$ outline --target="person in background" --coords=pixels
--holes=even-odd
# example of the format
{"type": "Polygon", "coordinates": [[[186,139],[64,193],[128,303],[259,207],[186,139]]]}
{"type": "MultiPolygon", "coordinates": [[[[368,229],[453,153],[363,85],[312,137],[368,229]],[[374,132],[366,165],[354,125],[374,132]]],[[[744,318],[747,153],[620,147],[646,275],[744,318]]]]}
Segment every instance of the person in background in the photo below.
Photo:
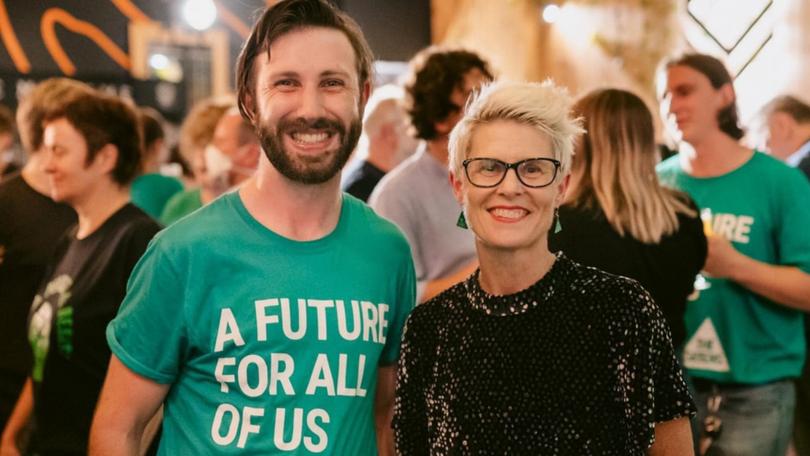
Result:
{"type": "Polygon", "coordinates": [[[90,87],[71,79],[55,78],[40,82],[21,99],[16,114],[20,140],[28,158],[21,172],[0,183],[0,314],[0,332],[3,336],[3,342],[0,346],[0,429],[4,428],[31,368],[31,352],[27,336],[27,319],[32,301],[45,272],[46,264],[52,259],[59,241],[66,229],[76,221],[76,214],[67,204],[54,202],[50,196],[50,185],[43,167],[47,154],[44,147],[42,122],[45,114],[57,103],[68,102],[77,96],[92,91],[90,87]]]}
{"type": "Polygon", "coordinates": [[[151,217],[156,220],[160,217],[168,200],[174,195],[183,190],[183,184],[179,179],[161,174],[160,167],[167,162],[167,148],[165,142],[165,136],[163,127],[164,121],[161,115],[155,109],[142,107],[137,110],[142,129],[144,145],[143,168],[143,173],[134,180],[131,186],[131,193],[132,203],[144,211],[151,217]]]}
{"type": "Polygon", "coordinates": [[[360,140],[360,158],[357,164],[348,174],[342,184],[343,190],[363,201],[367,201],[374,188],[386,173],[414,153],[418,145],[417,141],[408,134],[408,126],[407,115],[402,104],[405,95],[401,87],[393,85],[387,85],[374,90],[367,106],[363,126],[363,134],[360,140]]]}
{"type": "Polygon", "coordinates": [[[661,183],[688,193],[702,210],[711,210],[708,256],[704,268],[707,285],[688,305],[685,318],[687,334],[682,361],[695,386],[699,423],[705,425],[700,449],[708,454],[732,454],[736,456],[784,456],[792,433],[795,398],[794,379],[800,375],[805,359],[803,312],[810,308],[810,184],[802,173],[763,153],[746,148],[738,142],[744,135],[739,123],[732,77],[719,59],[703,54],[686,54],[666,61],[659,76],[660,107],[674,136],[679,140],[679,154],[659,164],[657,169],[661,183]]]}
{"type": "Polygon", "coordinates": [[[114,352],[93,426],[91,455],[137,454],[145,423],[165,401],[160,455],[244,454],[278,455],[305,454],[368,456],[393,454],[390,424],[402,326],[414,303],[414,274],[407,241],[393,224],[375,215],[368,206],[340,191],[340,173],[359,140],[363,110],[370,91],[372,54],[357,24],[327,0],[285,0],[268,7],[254,26],[238,60],[237,85],[240,113],[255,126],[264,154],[257,172],[239,187],[162,231],[139,263],[120,312],[108,328],[108,342],[114,352]]]}
{"type": "Polygon", "coordinates": [[[261,146],[253,126],[242,117],[238,109],[234,107],[229,110],[221,117],[217,123],[211,143],[206,148],[204,152],[206,171],[206,178],[213,187],[217,188],[220,193],[234,189],[247,180],[255,173],[261,153],[261,146]]]}
{"type": "Polygon", "coordinates": [[[684,315],[688,296],[692,293],[695,279],[706,260],[707,242],[697,208],[686,194],[660,186],[655,171],[658,162],[652,113],[638,96],[620,89],[602,89],[587,94],[576,102],[573,109],[575,116],[583,119],[586,132],[576,145],[568,191],[558,215],[562,230],[549,236],[550,251],[561,250],[569,258],[582,264],[638,280],[661,309],[671,329],[674,348],[679,348],[684,343],[685,335],[684,315]]]}
{"type": "MultiPolygon", "coordinates": [[[[765,125],[766,147],[769,154],[800,170],[810,179],[810,106],[792,95],[783,95],[775,98],[765,105],[759,114],[760,122],[765,125]]],[[[796,408],[794,418],[793,442],[797,456],[810,456],[810,364],[806,361],[802,375],[796,382],[796,408]]],[[[808,351],[810,349],[810,316],[805,312],[805,337],[808,351]]]]}
{"type": "Polygon", "coordinates": [[[207,171],[205,161],[205,150],[211,143],[216,126],[221,117],[230,109],[234,107],[235,103],[231,97],[219,97],[204,100],[196,104],[191,110],[181,125],[179,146],[181,155],[190,163],[194,176],[196,186],[176,194],[169,199],[159,219],[164,226],[168,226],[181,218],[215,199],[224,190],[219,188],[207,176],[207,171]]]}
{"type": "Polygon", "coordinates": [[[769,154],[800,170],[810,179],[810,105],[791,95],[782,95],[772,100],[764,106],[760,113],[760,119],[765,126],[766,142],[766,148],[769,154]]]}
{"type": "Polygon", "coordinates": [[[96,93],[83,93],[51,110],[43,117],[45,156],[44,166],[50,183],[52,199],[70,205],[78,215],[78,222],[65,232],[31,305],[28,334],[33,353],[33,367],[2,435],[0,451],[3,455],[21,454],[25,449],[33,454],[87,455],[90,425],[111,352],[104,339],[106,326],[114,316],[124,296],[129,275],[159,227],[148,215],[130,203],[130,184],[140,170],[142,141],[137,116],[134,110],[120,99],[96,93]],[[31,422],[33,433],[28,448],[21,447],[19,438],[31,422]]]}
{"type": "Polygon", "coordinates": [[[370,206],[380,215],[394,222],[404,233],[410,244],[416,268],[418,301],[423,302],[467,277],[476,267],[474,239],[470,232],[457,227],[457,215],[461,208],[453,196],[447,168],[447,145],[450,132],[461,117],[463,108],[469,95],[483,83],[492,80],[492,75],[487,62],[474,52],[430,46],[416,55],[411,61],[405,85],[405,106],[415,136],[423,142],[415,154],[385,176],[376,187],[369,200],[370,206]]]}
{"type": "Polygon", "coordinates": [[[14,114],[9,108],[4,105],[0,105],[0,182],[20,169],[15,162],[13,147],[15,140],[15,129],[14,114]]]}
{"type": "Polygon", "coordinates": [[[540,454],[636,456],[649,455],[691,455],[692,444],[689,423],[694,407],[672,347],[668,326],[658,307],[638,282],[577,264],[562,253],[550,253],[547,236],[566,191],[573,144],[581,129],[569,113],[570,103],[567,93],[551,84],[497,82],[484,87],[467,105],[466,112],[450,136],[450,169],[454,194],[463,207],[463,217],[475,236],[480,268],[470,277],[414,309],[406,324],[400,361],[394,424],[398,453],[404,456],[434,454],[540,454]]]}

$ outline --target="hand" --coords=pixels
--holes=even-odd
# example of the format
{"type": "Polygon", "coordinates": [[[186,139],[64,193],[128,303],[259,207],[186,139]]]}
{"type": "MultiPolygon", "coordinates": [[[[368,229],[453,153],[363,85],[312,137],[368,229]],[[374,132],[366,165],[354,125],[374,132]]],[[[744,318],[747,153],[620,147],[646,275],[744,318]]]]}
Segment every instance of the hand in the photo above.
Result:
{"type": "Polygon", "coordinates": [[[5,249],[6,250],[4,245],[0,245],[0,265],[2,265],[5,253],[5,249]]]}
{"type": "Polygon", "coordinates": [[[737,251],[729,241],[720,236],[707,236],[708,248],[708,253],[705,265],[703,269],[709,276],[716,278],[730,278],[735,271],[744,255],[737,251]]]}

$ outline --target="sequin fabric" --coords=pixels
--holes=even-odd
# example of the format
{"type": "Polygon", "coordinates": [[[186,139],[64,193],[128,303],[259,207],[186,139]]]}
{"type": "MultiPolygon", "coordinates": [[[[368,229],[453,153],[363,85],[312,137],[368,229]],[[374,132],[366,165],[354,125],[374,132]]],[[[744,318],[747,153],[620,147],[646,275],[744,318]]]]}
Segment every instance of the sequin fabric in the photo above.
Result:
{"type": "Polygon", "coordinates": [[[659,309],[638,282],[577,264],[559,253],[550,271],[534,285],[514,295],[490,296],[479,287],[478,273],[415,309],[406,323],[399,368],[394,425],[398,454],[409,455],[643,455],[652,443],[655,423],[693,415],[695,410],[673,350],[669,330],[659,309]]]}

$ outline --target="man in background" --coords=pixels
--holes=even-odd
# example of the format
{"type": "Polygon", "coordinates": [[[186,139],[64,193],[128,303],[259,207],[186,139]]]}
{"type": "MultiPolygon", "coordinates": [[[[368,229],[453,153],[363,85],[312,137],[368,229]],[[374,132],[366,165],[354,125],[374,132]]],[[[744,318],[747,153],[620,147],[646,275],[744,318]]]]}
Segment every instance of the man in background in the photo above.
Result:
{"type": "Polygon", "coordinates": [[[469,51],[431,47],[422,51],[412,59],[405,87],[406,97],[405,105],[415,136],[424,141],[415,154],[385,176],[370,197],[370,204],[378,214],[392,221],[403,231],[411,246],[416,270],[418,301],[424,302],[468,276],[477,268],[474,238],[471,232],[457,226],[462,209],[453,194],[449,179],[448,162],[448,141],[450,132],[463,115],[463,109],[470,93],[483,83],[493,79],[488,64],[478,55],[469,51]]]}
{"type": "Polygon", "coordinates": [[[766,147],[771,155],[785,162],[789,165],[798,168],[810,178],[810,105],[791,95],[782,95],[769,102],[761,111],[761,119],[766,127],[766,147]]]}
{"type": "Polygon", "coordinates": [[[366,156],[360,155],[357,166],[349,172],[342,185],[344,191],[366,202],[373,190],[385,174],[411,155],[416,150],[417,141],[407,133],[408,126],[407,115],[402,105],[404,94],[400,87],[393,85],[386,85],[374,90],[367,106],[359,149],[366,156]]]}
{"type": "MultiPolygon", "coordinates": [[[[764,106],[760,114],[760,121],[765,127],[766,147],[771,155],[784,161],[789,165],[798,168],[810,179],[810,106],[792,95],[783,95],[775,98],[764,106]]],[[[810,363],[806,362],[802,375],[796,382],[796,408],[794,416],[794,425],[793,442],[798,456],[810,456],[810,363]]],[[[805,336],[810,352],[810,315],[805,314],[805,336]]]]}

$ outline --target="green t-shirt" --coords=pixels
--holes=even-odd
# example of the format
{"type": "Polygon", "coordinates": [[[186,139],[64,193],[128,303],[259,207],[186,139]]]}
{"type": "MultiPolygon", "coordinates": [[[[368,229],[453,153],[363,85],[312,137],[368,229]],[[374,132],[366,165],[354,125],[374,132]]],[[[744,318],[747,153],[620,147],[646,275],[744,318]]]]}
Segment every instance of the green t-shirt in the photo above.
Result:
{"type": "MultiPolygon", "coordinates": [[[[687,192],[701,208],[711,209],[713,233],[729,240],[736,249],[747,256],[769,264],[795,266],[810,273],[810,185],[800,172],[767,155],[756,152],[750,160],[737,169],[719,177],[705,178],[692,177],[682,170],[677,155],[659,164],[657,171],[662,183],[687,192]]],[[[683,365],[692,375],[721,382],[759,384],[800,375],[805,357],[803,313],[777,304],[729,280],[708,277],[709,288],[694,293],[686,311],[687,341],[685,345],[683,365]]]]}
{"type": "Polygon", "coordinates": [[[158,173],[149,173],[137,177],[133,182],[130,190],[132,203],[144,211],[151,217],[156,220],[160,217],[168,201],[176,194],[183,190],[183,185],[181,181],[176,178],[162,175],[158,173]]]}
{"type": "Polygon", "coordinates": [[[159,220],[164,226],[168,226],[187,215],[202,207],[201,194],[201,190],[198,188],[194,189],[188,190],[176,194],[170,198],[160,216],[159,220]]]}
{"type": "Polygon", "coordinates": [[[392,366],[398,358],[402,327],[415,302],[415,277],[408,243],[399,231],[356,199],[344,194],[339,222],[332,233],[316,241],[296,242],[270,231],[251,216],[236,192],[226,195],[164,230],[155,238],[130,278],[126,299],[106,332],[111,351],[131,370],[159,383],[172,385],[165,401],[163,432],[159,454],[288,454],[375,455],[377,450],[373,415],[377,366],[392,366]]]}

